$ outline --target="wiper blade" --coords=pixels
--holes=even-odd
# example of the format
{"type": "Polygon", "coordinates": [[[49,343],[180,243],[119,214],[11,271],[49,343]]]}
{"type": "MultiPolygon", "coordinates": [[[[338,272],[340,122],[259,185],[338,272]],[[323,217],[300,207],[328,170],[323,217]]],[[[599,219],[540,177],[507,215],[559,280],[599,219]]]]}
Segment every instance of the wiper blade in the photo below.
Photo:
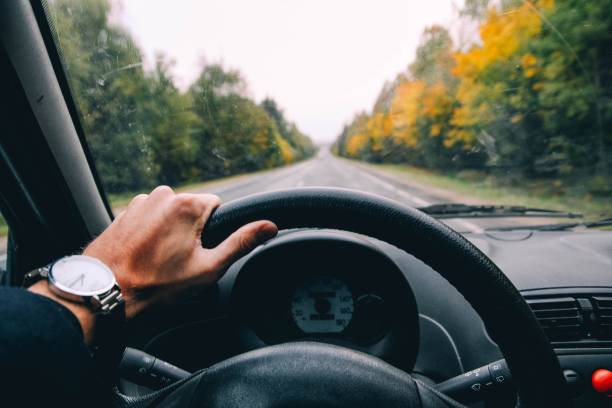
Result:
{"type": "Polygon", "coordinates": [[[459,218],[485,218],[508,217],[546,217],[569,218],[581,218],[583,214],[577,213],[565,212],[554,210],[520,206],[488,205],[472,205],[457,203],[446,203],[444,204],[435,204],[418,208],[420,210],[438,219],[459,218]]]}
{"type": "Polygon", "coordinates": [[[503,227],[499,227],[487,229],[487,231],[508,231],[525,230],[548,231],[560,231],[578,228],[594,228],[599,227],[612,226],[612,218],[607,218],[602,220],[586,222],[562,223],[556,224],[532,225],[511,226],[503,227]]]}

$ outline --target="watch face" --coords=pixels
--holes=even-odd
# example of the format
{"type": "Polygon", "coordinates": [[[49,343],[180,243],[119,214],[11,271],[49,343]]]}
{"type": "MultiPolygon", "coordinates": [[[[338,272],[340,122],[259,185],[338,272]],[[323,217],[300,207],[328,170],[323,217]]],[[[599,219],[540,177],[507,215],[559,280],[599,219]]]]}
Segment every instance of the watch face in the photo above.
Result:
{"type": "Polygon", "coordinates": [[[94,258],[83,256],[72,256],[61,259],[53,264],[49,273],[49,279],[55,286],[63,291],[85,296],[91,296],[103,293],[111,289],[115,283],[115,279],[113,273],[106,265],[94,258]]]}

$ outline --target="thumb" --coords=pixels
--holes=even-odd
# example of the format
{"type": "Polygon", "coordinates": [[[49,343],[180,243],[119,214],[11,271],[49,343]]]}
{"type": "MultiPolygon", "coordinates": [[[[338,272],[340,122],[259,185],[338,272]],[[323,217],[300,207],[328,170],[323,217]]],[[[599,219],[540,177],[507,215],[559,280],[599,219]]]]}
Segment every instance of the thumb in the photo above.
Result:
{"type": "Polygon", "coordinates": [[[276,236],[278,229],[276,225],[270,221],[257,221],[244,225],[233,233],[219,245],[207,253],[208,261],[212,263],[218,272],[222,272],[234,262],[254,249],[259,245],[276,236]]]}

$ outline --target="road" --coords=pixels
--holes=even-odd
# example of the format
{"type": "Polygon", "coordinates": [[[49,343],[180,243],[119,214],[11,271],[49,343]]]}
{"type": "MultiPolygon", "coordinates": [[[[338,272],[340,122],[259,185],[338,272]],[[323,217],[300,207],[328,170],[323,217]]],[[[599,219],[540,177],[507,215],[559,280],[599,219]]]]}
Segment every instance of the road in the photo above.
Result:
{"type": "MultiPolygon", "coordinates": [[[[401,179],[395,174],[386,172],[364,164],[359,164],[343,159],[336,158],[327,149],[322,149],[315,158],[296,164],[262,173],[242,177],[236,180],[230,180],[209,186],[205,189],[194,190],[194,192],[206,192],[218,195],[224,201],[232,200],[246,195],[273,190],[309,186],[322,186],[348,188],[372,193],[386,197],[413,207],[419,207],[431,204],[454,201],[467,201],[474,203],[473,199],[463,197],[423,185],[418,185],[405,179],[401,179]]],[[[489,227],[494,226],[516,224],[518,220],[496,219],[457,219],[445,221],[453,228],[461,232],[480,232],[489,227]]]]}

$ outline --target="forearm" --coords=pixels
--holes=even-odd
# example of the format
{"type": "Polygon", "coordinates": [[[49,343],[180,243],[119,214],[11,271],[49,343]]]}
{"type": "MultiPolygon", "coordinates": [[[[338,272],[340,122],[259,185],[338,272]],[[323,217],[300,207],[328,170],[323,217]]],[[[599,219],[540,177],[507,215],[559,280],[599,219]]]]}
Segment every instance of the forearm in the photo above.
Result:
{"type": "Polygon", "coordinates": [[[49,300],[49,296],[39,296],[37,290],[44,289],[39,286],[30,291],[14,288],[0,288],[0,333],[0,360],[2,364],[2,379],[3,401],[13,401],[15,406],[107,406],[108,393],[98,377],[98,371],[87,347],[83,341],[80,324],[75,315],[59,302],[49,300]]]}

